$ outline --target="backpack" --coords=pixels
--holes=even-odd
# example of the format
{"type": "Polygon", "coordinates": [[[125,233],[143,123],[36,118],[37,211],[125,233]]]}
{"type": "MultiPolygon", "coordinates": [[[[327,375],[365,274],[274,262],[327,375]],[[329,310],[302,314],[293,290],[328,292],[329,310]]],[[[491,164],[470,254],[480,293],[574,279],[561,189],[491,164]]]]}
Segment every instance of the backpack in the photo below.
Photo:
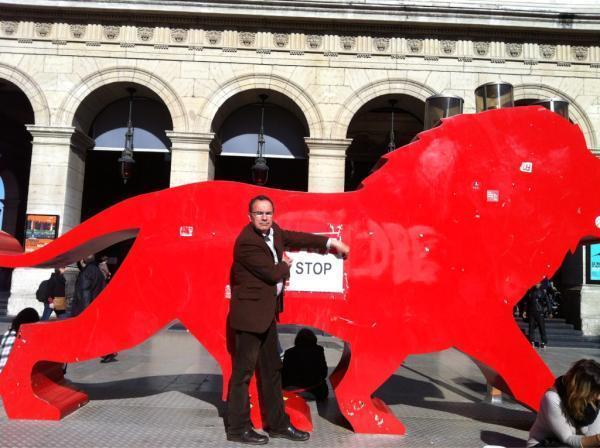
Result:
{"type": "Polygon", "coordinates": [[[50,296],[50,281],[51,280],[47,279],[41,282],[36,292],[36,298],[39,302],[46,303],[48,299],[50,296]]]}

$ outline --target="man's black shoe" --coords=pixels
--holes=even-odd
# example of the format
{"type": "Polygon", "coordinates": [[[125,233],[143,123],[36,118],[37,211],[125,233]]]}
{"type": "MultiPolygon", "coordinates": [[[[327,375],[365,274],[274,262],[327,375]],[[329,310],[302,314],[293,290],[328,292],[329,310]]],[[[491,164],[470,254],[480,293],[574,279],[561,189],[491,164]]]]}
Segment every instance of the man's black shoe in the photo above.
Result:
{"type": "Polygon", "coordinates": [[[272,438],[285,438],[294,441],[307,441],[310,437],[310,433],[303,431],[299,430],[290,424],[287,428],[280,430],[275,431],[273,430],[269,430],[269,436],[272,438]]]}
{"type": "Polygon", "coordinates": [[[267,444],[269,440],[267,436],[262,435],[256,432],[252,428],[240,434],[227,434],[227,440],[230,441],[244,443],[244,444],[259,445],[267,444]]]}

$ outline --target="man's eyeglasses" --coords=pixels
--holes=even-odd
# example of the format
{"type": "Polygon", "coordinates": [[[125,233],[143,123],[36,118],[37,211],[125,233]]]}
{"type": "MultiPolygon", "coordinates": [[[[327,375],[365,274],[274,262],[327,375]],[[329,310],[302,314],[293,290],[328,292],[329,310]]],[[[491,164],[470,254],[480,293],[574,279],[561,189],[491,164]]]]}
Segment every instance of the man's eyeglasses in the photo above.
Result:
{"type": "Polygon", "coordinates": [[[257,217],[263,216],[267,216],[268,217],[273,216],[273,212],[271,211],[266,212],[260,211],[255,211],[251,212],[251,214],[257,217]]]}

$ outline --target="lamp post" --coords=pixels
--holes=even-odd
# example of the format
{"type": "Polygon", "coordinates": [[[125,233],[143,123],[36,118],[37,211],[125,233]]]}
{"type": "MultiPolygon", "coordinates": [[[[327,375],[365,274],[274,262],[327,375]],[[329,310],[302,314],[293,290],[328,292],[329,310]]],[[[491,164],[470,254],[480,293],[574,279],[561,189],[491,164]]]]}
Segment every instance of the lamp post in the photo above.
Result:
{"type": "Polygon", "coordinates": [[[265,141],[264,134],[264,116],[265,102],[268,97],[266,94],[260,94],[259,97],[261,101],[261,116],[260,127],[258,137],[257,157],[251,169],[252,173],[252,179],[254,184],[262,186],[266,184],[268,180],[269,168],[264,157],[263,158],[265,141]]]}
{"type": "Polygon", "coordinates": [[[134,130],[132,122],[132,113],[134,94],[137,90],[131,87],[126,89],[129,94],[129,109],[127,127],[124,146],[121,156],[118,160],[120,167],[120,173],[125,185],[132,176],[135,163],[133,156],[134,145],[133,142],[134,130]]]}
{"type": "Polygon", "coordinates": [[[397,100],[395,99],[391,99],[390,98],[389,103],[391,107],[391,122],[389,135],[388,152],[390,152],[396,149],[395,139],[394,126],[394,117],[395,105],[397,104],[397,100]]]}

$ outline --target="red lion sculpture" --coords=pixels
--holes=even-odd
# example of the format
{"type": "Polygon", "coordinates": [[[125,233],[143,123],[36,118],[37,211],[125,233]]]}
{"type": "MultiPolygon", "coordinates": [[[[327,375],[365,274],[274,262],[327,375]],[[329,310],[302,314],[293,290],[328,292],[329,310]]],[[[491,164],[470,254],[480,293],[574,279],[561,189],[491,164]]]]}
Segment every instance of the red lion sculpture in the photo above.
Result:
{"type": "Polygon", "coordinates": [[[600,234],[596,224],[600,209],[596,188],[600,180],[600,163],[589,151],[578,127],[542,108],[527,107],[446,118],[439,127],[420,134],[418,140],[383,157],[376,170],[356,192],[320,194],[275,190],[230,182],[215,181],[186,185],[132,198],[103,211],[45,247],[29,254],[2,253],[1,267],[52,267],[65,265],[122,240],[135,238],[135,243],[111,283],[83,314],[73,319],[24,326],[0,378],[0,392],[9,418],[58,419],[86,402],[85,393],[71,389],[53,365],[87,360],[135,346],[178,318],[219,362],[226,386],[232,363],[227,348],[228,283],[234,239],[246,221],[248,199],[259,194],[268,194],[277,206],[277,222],[285,228],[319,232],[341,227],[341,236],[352,248],[351,256],[345,263],[345,285],[342,293],[288,293],[282,322],[314,326],[345,341],[349,349],[330,379],[341,411],[356,432],[404,434],[405,429],[383,402],[371,395],[399,367],[407,355],[457,348],[498,374],[494,382],[525,405],[536,409],[541,396],[553,381],[552,374],[522,334],[512,316],[513,306],[530,286],[556,271],[568,250],[573,250],[583,237],[600,234]]]}

